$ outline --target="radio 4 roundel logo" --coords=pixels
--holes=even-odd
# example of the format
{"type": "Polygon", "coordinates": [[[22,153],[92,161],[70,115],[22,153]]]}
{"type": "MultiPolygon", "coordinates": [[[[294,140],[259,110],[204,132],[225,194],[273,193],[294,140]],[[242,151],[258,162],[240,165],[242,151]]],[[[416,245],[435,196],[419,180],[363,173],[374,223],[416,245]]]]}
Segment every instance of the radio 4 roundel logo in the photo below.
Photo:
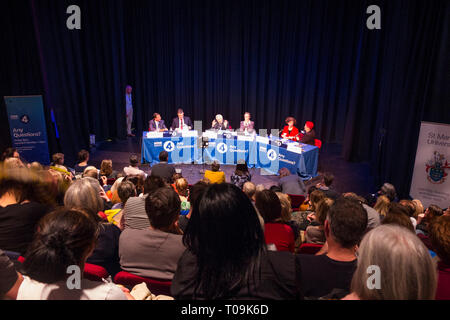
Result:
{"type": "Polygon", "coordinates": [[[446,169],[450,169],[450,165],[443,154],[441,154],[435,150],[434,154],[434,158],[429,160],[426,164],[426,168],[427,176],[428,181],[434,184],[442,184],[446,179],[448,175],[445,171],[446,169]]]}
{"type": "Polygon", "coordinates": [[[28,115],[23,115],[20,117],[20,121],[25,124],[28,124],[30,121],[30,119],[28,115]]]}

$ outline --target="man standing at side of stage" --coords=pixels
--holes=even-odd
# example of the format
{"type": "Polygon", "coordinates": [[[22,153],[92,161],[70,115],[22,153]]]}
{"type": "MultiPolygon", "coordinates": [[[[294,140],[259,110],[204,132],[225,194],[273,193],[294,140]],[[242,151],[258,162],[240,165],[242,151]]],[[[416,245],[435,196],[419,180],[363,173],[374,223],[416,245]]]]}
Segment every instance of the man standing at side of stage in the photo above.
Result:
{"type": "Polygon", "coordinates": [[[132,88],[129,84],[126,88],[126,93],[125,97],[126,101],[126,114],[127,132],[127,136],[132,137],[136,136],[132,134],[132,130],[133,114],[132,95],[132,88]]]}
{"type": "Polygon", "coordinates": [[[174,130],[181,131],[192,130],[192,123],[190,118],[186,116],[184,116],[184,111],[180,108],[177,112],[178,117],[173,119],[171,127],[171,130],[176,131],[174,130]]]}

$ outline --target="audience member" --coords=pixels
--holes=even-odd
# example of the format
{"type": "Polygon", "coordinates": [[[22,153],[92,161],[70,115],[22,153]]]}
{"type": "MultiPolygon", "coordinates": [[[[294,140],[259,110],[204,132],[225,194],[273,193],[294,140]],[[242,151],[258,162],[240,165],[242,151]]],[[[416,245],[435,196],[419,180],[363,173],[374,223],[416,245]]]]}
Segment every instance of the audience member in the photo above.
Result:
{"type": "Polygon", "coordinates": [[[101,196],[101,187],[98,181],[92,178],[84,178],[77,180],[70,186],[65,195],[64,202],[65,207],[69,209],[78,209],[87,212],[90,216],[97,224],[100,231],[97,244],[90,256],[89,255],[86,262],[102,266],[113,276],[120,271],[120,266],[118,252],[118,246],[121,229],[101,218],[98,213],[104,210],[104,202],[101,196]]]}
{"type": "Polygon", "coordinates": [[[132,176],[139,175],[143,176],[144,180],[146,178],[147,174],[138,167],[139,161],[138,157],[136,154],[132,154],[129,159],[129,161],[130,165],[128,167],[124,167],[123,170],[125,176],[132,176]]]}
{"type": "Polygon", "coordinates": [[[240,189],[232,184],[212,184],[202,195],[198,205],[194,204],[192,215],[185,234],[182,240],[188,248],[181,257],[172,283],[171,292],[176,299],[183,300],[205,299],[209,300],[226,299],[259,299],[282,300],[298,298],[298,288],[295,281],[294,256],[286,252],[267,251],[264,241],[264,235],[254,207],[249,199],[240,189]]]}
{"type": "Polygon", "coordinates": [[[407,208],[400,204],[395,202],[391,202],[393,203],[390,203],[388,212],[385,218],[383,219],[382,224],[384,225],[389,224],[393,224],[402,226],[415,233],[415,229],[410,219],[409,218],[407,208]]]}
{"type": "Polygon", "coordinates": [[[1,273],[0,282],[0,300],[5,299],[12,300],[16,300],[19,288],[23,280],[23,278],[21,274],[17,272],[12,261],[8,257],[1,249],[0,251],[0,275],[1,273]]]}
{"type": "Polygon", "coordinates": [[[334,176],[332,173],[326,172],[323,176],[323,183],[319,183],[317,186],[319,190],[320,190],[324,193],[326,197],[331,199],[336,200],[339,198],[340,194],[334,190],[331,186],[334,180],[334,176]]]}
{"type": "Polygon", "coordinates": [[[381,220],[385,218],[389,209],[390,202],[389,198],[383,195],[380,195],[377,199],[376,204],[375,202],[374,210],[375,210],[380,214],[380,218],[381,220]]]}
{"type": "Polygon", "coordinates": [[[99,175],[101,176],[105,176],[108,179],[117,179],[117,175],[118,175],[117,171],[114,171],[113,168],[112,164],[112,160],[103,160],[101,163],[99,175]]]}
{"type": "Polygon", "coordinates": [[[281,204],[279,199],[275,193],[269,190],[264,190],[255,194],[255,205],[264,220],[264,233],[267,245],[274,244],[278,251],[289,251],[293,253],[295,249],[295,236],[291,227],[282,222],[281,216],[282,210],[281,204]]]}
{"type": "Polygon", "coordinates": [[[410,200],[401,200],[400,199],[399,204],[405,207],[407,214],[407,215],[410,219],[414,228],[415,229],[417,225],[417,220],[415,216],[414,216],[416,212],[416,206],[414,202],[410,200]]]}
{"type": "Polygon", "coordinates": [[[168,152],[164,151],[162,151],[159,155],[159,159],[160,163],[153,165],[151,171],[151,176],[156,176],[162,178],[165,182],[170,184],[173,183],[172,178],[176,171],[174,166],[170,164],[168,164],[168,156],[169,158],[168,152]]]}
{"type": "Polygon", "coordinates": [[[189,186],[188,181],[184,178],[180,178],[175,181],[175,190],[179,196],[181,203],[181,209],[180,214],[184,215],[188,214],[190,209],[190,202],[188,201],[189,193],[189,186]]]}
{"type": "Polygon", "coordinates": [[[74,166],[75,174],[77,175],[81,175],[88,166],[89,156],[90,156],[88,151],[86,150],[82,150],[78,153],[78,157],[79,163],[74,166]]]}
{"type": "Polygon", "coordinates": [[[388,183],[384,183],[383,185],[378,192],[378,196],[383,195],[387,196],[390,201],[392,202],[397,201],[397,196],[395,187],[392,184],[388,183]]]}
{"type": "Polygon", "coordinates": [[[54,200],[51,199],[52,194],[50,186],[42,180],[40,174],[24,168],[14,170],[2,168],[0,164],[0,248],[4,250],[17,252],[23,254],[26,252],[28,246],[31,242],[37,223],[51,208],[54,204],[54,200]]]}
{"type": "Polygon", "coordinates": [[[67,285],[67,279],[71,275],[68,271],[70,266],[78,266],[82,271],[87,258],[94,249],[98,232],[98,225],[91,216],[81,211],[65,209],[59,209],[46,216],[40,221],[38,230],[29,250],[25,256],[23,267],[25,276],[17,295],[17,300],[123,300],[127,299],[124,291],[114,284],[101,282],[94,282],[81,278],[80,290],[71,290],[67,285]]]}
{"type": "Polygon", "coordinates": [[[198,206],[199,202],[198,202],[202,195],[204,191],[208,188],[209,184],[201,181],[200,181],[191,187],[191,189],[188,199],[190,203],[190,209],[188,214],[186,215],[180,215],[178,223],[180,228],[183,232],[185,232],[189,221],[193,211],[193,207],[196,205],[198,206]]]}
{"type": "Polygon", "coordinates": [[[281,213],[281,221],[291,227],[293,231],[295,240],[299,237],[300,233],[300,229],[298,224],[296,221],[292,220],[292,205],[291,200],[289,195],[280,192],[276,192],[276,194],[280,201],[282,210],[281,213]]]}
{"type": "Polygon", "coordinates": [[[124,207],[121,225],[125,228],[140,229],[148,229],[150,225],[147,214],[145,210],[145,199],[148,195],[152,193],[158,189],[166,186],[165,182],[161,178],[157,176],[148,176],[144,183],[144,197],[130,197],[124,207]]]}
{"type": "Polygon", "coordinates": [[[162,280],[172,280],[178,261],[185,249],[182,240],[182,232],[178,226],[178,219],[180,214],[181,204],[179,197],[175,191],[170,187],[166,187],[157,190],[148,196],[145,201],[145,206],[150,224],[149,228],[140,230],[128,228],[123,231],[120,237],[119,253],[121,266],[123,270],[139,276],[162,280]]]}
{"type": "Polygon", "coordinates": [[[435,205],[431,205],[425,210],[425,214],[419,215],[417,223],[416,232],[416,233],[424,234],[422,235],[428,236],[428,227],[433,220],[438,217],[443,215],[443,210],[437,206],[435,205]]]}
{"type": "Polygon", "coordinates": [[[243,189],[243,185],[247,182],[251,181],[252,176],[249,171],[246,162],[244,162],[236,165],[236,167],[235,171],[231,176],[231,183],[235,185],[241,189],[243,189]]]}
{"type": "Polygon", "coordinates": [[[89,177],[94,179],[97,180],[99,179],[98,170],[98,169],[93,166],[87,166],[83,172],[82,177],[83,178],[89,177]]]}
{"type": "Polygon", "coordinates": [[[437,266],[438,278],[436,296],[436,300],[450,300],[450,216],[445,215],[435,218],[429,228],[430,237],[433,248],[439,259],[437,266]]]}
{"type": "Polygon", "coordinates": [[[356,261],[355,250],[367,228],[367,214],[362,205],[346,198],[340,198],[331,206],[324,224],[324,230],[326,239],[326,243],[321,251],[316,255],[299,254],[297,257],[297,270],[300,281],[300,287],[304,297],[315,298],[323,297],[334,291],[340,290],[340,297],[344,296],[350,292],[350,287],[351,281],[356,265],[356,261]]]}
{"type": "Polygon", "coordinates": [[[281,168],[279,171],[280,178],[278,184],[281,188],[281,192],[286,194],[299,195],[305,195],[306,191],[306,188],[304,184],[302,179],[297,175],[292,175],[289,170],[290,169],[285,168],[281,168]]]}
{"type": "Polygon", "coordinates": [[[317,204],[314,216],[314,224],[312,223],[306,228],[305,235],[305,242],[310,243],[320,244],[324,244],[326,240],[324,230],[324,224],[327,217],[329,211],[334,202],[335,201],[329,198],[325,198],[317,204]]]}
{"type": "Polygon", "coordinates": [[[343,299],[349,300],[430,300],[435,298],[436,286],[436,271],[430,255],[426,248],[416,236],[403,227],[395,225],[383,225],[372,230],[364,237],[358,250],[358,259],[357,268],[353,277],[351,287],[352,293],[343,299]],[[369,282],[374,286],[368,286],[369,282]]]}
{"type": "Polygon", "coordinates": [[[250,182],[248,182],[244,183],[242,190],[247,196],[250,200],[254,202],[255,199],[254,198],[256,191],[256,187],[254,183],[250,182]]]}
{"type": "Polygon", "coordinates": [[[366,210],[368,218],[368,222],[367,229],[370,230],[380,225],[381,223],[380,214],[373,208],[367,205],[366,200],[366,199],[355,194],[356,193],[349,192],[342,195],[346,198],[356,202],[359,202],[363,207],[366,210]]]}
{"type": "Polygon", "coordinates": [[[211,170],[206,170],[204,176],[205,178],[209,179],[212,184],[216,184],[225,183],[225,173],[222,171],[220,171],[220,164],[216,161],[214,161],[211,165],[211,170]]]}

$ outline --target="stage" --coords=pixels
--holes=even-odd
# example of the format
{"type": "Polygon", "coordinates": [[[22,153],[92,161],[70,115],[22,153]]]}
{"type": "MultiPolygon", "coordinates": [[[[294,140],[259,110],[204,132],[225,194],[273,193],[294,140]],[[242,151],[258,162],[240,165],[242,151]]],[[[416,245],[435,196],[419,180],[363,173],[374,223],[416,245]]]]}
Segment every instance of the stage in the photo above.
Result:
{"type": "MultiPolygon", "coordinates": [[[[333,173],[335,176],[334,188],[339,192],[355,192],[363,196],[376,191],[378,186],[373,186],[373,177],[368,163],[354,163],[344,160],[341,154],[341,145],[337,144],[324,144],[319,155],[318,176],[304,183],[307,187],[321,181],[323,173],[328,171],[333,173]]],[[[113,170],[120,171],[125,167],[129,165],[129,156],[133,153],[141,157],[141,137],[130,137],[125,140],[105,141],[97,143],[96,147],[91,149],[90,163],[100,169],[101,160],[110,158],[113,162],[113,170]]],[[[182,174],[190,183],[194,183],[202,178],[201,170],[208,167],[201,164],[179,164],[174,167],[182,170],[182,174]]],[[[256,184],[262,184],[267,188],[278,183],[278,176],[260,174],[260,169],[250,168],[250,172],[252,175],[252,181],[256,184]]],[[[235,167],[234,165],[221,165],[221,170],[225,172],[228,182],[235,167]]],[[[151,168],[149,164],[145,164],[139,167],[147,173],[151,173],[151,168]]]]}

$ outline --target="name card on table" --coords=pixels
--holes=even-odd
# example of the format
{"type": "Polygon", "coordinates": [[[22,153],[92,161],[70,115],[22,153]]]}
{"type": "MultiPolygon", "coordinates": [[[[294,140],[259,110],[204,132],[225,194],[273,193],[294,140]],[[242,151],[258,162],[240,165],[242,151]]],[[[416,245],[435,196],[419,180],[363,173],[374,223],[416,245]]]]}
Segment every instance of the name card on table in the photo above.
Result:
{"type": "Polygon", "coordinates": [[[250,142],[254,141],[254,137],[252,136],[242,135],[238,135],[237,138],[238,141],[250,141],[250,142]]]}
{"type": "Polygon", "coordinates": [[[147,132],[147,133],[146,137],[149,138],[162,138],[164,137],[164,133],[162,132],[152,131],[154,132],[147,132]]]}
{"type": "Polygon", "coordinates": [[[269,138],[268,137],[264,137],[258,136],[257,135],[256,140],[259,143],[269,144],[270,142],[269,138]]]}
{"type": "Polygon", "coordinates": [[[188,137],[198,137],[198,132],[196,130],[192,130],[190,131],[184,131],[182,132],[182,136],[183,138],[188,137]]]}
{"type": "Polygon", "coordinates": [[[206,131],[203,133],[203,137],[205,137],[209,139],[213,139],[216,140],[218,135],[217,132],[211,131],[206,131]]]}
{"type": "Polygon", "coordinates": [[[293,152],[298,154],[302,154],[303,153],[303,149],[300,146],[292,144],[288,144],[287,147],[287,151],[293,152]]]}

